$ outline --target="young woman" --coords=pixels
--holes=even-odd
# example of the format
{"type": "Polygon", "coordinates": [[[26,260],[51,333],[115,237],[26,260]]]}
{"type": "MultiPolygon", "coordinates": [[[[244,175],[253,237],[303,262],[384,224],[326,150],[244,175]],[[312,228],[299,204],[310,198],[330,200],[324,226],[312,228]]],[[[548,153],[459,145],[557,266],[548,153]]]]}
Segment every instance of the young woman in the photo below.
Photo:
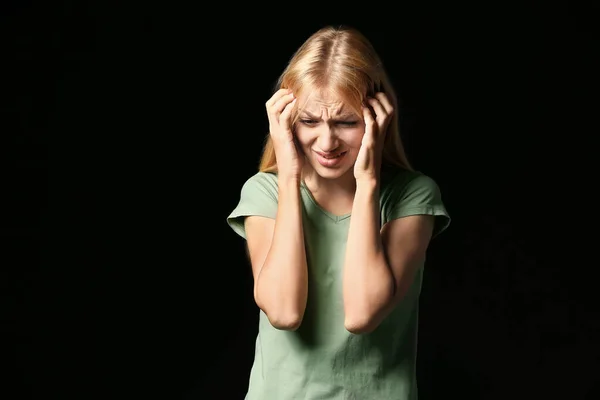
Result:
{"type": "Polygon", "coordinates": [[[270,129],[258,171],[244,183],[239,202],[227,220],[232,229],[246,240],[254,281],[254,298],[260,310],[259,330],[246,400],[326,399],[399,400],[417,399],[416,364],[418,305],[426,253],[430,240],[445,229],[451,222],[434,179],[413,169],[408,162],[400,139],[396,95],[379,57],[369,41],[357,29],[336,26],[323,28],[315,33],[299,48],[278,80],[277,89],[266,105],[270,129]]]}

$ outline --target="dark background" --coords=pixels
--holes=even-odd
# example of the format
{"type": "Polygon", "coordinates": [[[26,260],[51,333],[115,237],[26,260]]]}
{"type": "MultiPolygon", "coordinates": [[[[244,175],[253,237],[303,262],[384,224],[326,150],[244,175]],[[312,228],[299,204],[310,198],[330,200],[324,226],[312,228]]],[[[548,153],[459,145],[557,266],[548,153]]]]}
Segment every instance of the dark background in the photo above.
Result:
{"type": "Polygon", "coordinates": [[[313,32],[325,24],[350,24],[364,31],[380,53],[401,97],[404,141],[413,164],[437,180],[454,223],[432,243],[423,291],[418,368],[421,399],[599,399],[598,311],[594,280],[586,276],[595,262],[578,260],[585,234],[561,228],[569,217],[593,212],[592,181],[582,183],[566,152],[581,132],[593,132],[582,117],[594,108],[584,99],[590,94],[597,10],[554,5],[486,6],[458,3],[333,5],[295,3],[287,6],[194,5],[183,2],[41,2],[2,3],[0,29],[2,56],[0,149],[2,210],[0,214],[2,354],[4,399],[243,399],[252,360],[258,313],[252,299],[252,280],[242,241],[224,222],[237,202],[242,183],[255,172],[267,124],[264,102],[293,51],[313,32]]]}

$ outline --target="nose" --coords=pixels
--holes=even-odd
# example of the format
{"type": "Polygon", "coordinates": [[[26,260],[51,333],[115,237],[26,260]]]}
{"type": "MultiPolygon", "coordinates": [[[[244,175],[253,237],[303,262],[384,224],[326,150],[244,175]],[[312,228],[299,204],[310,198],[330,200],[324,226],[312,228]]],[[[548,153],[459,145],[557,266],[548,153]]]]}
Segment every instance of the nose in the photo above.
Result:
{"type": "Polygon", "coordinates": [[[323,125],[319,134],[317,142],[319,149],[324,152],[330,152],[336,150],[339,145],[339,141],[334,129],[328,124],[323,124],[323,125]]]}

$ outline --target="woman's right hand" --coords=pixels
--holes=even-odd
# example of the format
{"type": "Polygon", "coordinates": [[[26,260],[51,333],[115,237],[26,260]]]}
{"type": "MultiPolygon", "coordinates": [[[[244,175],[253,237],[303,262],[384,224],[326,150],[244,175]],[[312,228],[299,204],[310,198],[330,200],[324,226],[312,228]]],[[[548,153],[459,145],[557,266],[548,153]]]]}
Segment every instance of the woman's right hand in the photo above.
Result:
{"type": "Polygon", "coordinates": [[[303,163],[303,157],[297,148],[291,124],[291,111],[296,103],[296,99],[292,92],[288,89],[280,89],[266,102],[267,116],[268,114],[270,136],[273,144],[277,162],[278,174],[279,178],[300,180],[303,163]]]}

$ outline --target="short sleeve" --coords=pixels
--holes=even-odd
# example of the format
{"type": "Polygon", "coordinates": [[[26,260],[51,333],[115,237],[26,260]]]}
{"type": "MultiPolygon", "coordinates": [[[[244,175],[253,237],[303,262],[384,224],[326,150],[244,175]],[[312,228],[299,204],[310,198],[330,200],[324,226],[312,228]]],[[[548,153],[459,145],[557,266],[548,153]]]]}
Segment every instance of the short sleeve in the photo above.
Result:
{"type": "Polygon", "coordinates": [[[277,211],[278,197],[277,177],[273,174],[259,172],[247,180],[242,187],[239,201],[237,205],[227,218],[227,223],[237,234],[246,239],[244,220],[246,216],[260,216],[275,219],[277,211]]]}
{"type": "Polygon", "coordinates": [[[388,211],[384,217],[386,222],[395,219],[407,216],[416,215],[431,215],[435,216],[435,221],[433,238],[441,233],[449,226],[451,219],[442,200],[442,196],[438,185],[432,178],[424,174],[419,173],[409,179],[403,179],[397,182],[391,189],[395,194],[388,198],[393,202],[386,207],[388,211]]]}

